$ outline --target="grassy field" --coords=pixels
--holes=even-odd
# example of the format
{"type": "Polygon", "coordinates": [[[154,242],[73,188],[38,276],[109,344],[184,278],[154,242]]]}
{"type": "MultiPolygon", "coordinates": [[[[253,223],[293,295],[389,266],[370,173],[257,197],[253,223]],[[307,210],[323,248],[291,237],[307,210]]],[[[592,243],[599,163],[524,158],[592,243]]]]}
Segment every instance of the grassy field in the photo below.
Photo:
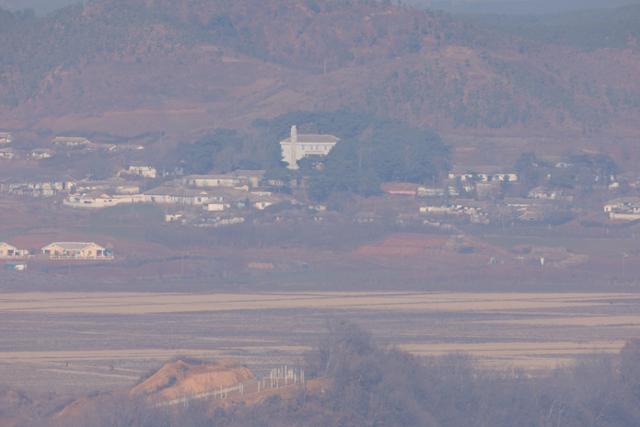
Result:
{"type": "Polygon", "coordinates": [[[395,346],[421,356],[436,355],[462,351],[467,352],[488,368],[522,368],[534,371],[554,368],[594,354],[617,352],[627,339],[640,337],[640,293],[462,293],[360,292],[217,293],[10,293],[0,294],[0,377],[6,385],[22,388],[76,393],[130,386],[145,372],[178,354],[207,359],[226,357],[238,358],[259,371],[279,363],[296,363],[325,330],[326,320],[334,318],[353,320],[372,332],[382,345],[395,346]]]}

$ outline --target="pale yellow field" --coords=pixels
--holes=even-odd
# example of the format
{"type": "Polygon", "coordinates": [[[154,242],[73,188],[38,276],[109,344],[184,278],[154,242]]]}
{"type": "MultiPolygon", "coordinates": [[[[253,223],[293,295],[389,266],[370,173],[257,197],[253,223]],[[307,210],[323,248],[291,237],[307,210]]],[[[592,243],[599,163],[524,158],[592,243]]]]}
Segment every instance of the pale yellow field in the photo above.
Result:
{"type": "Polygon", "coordinates": [[[604,294],[510,293],[402,293],[377,292],[314,293],[262,294],[231,294],[133,293],[19,293],[0,295],[0,311],[37,312],[63,314],[77,313],[96,314],[138,314],[277,309],[359,309],[392,311],[403,310],[437,311],[441,312],[492,311],[575,308],[607,304],[602,300],[633,298],[635,294],[604,294]]]}
{"type": "Polygon", "coordinates": [[[483,367],[501,369],[547,370],[572,364],[578,359],[591,355],[617,353],[629,339],[640,338],[640,294],[626,293],[455,293],[377,292],[204,293],[12,293],[0,294],[0,377],[4,382],[20,387],[63,389],[72,392],[83,386],[86,391],[131,385],[140,374],[177,355],[206,359],[234,357],[254,366],[264,367],[299,361],[323,333],[327,318],[351,319],[371,332],[382,345],[395,347],[420,356],[436,356],[459,352],[467,353],[483,367]]]}
{"type": "Polygon", "coordinates": [[[413,354],[425,356],[441,356],[452,353],[461,352],[468,354],[484,366],[497,368],[506,366],[515,368],[532,369],[550,369],[571,364],[575,361],[575,356],[587,355],[597,353],[618,353],[624,345],[625,341],[601,341],[567,342],[520,342],[467,344],[463,343],[449,344],[440,343],[430,344],[410,344],[400,345],[399,348],[413,354]]]}

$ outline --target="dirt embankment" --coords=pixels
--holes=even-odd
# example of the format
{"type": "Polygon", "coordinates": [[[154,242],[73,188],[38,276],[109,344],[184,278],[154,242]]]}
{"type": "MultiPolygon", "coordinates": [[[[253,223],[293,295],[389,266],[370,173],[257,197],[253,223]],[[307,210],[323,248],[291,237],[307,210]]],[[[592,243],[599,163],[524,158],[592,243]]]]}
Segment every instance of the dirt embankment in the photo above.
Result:
{"type": "MultiPolygon", "coordinates": [[[[184,404],[194,401],[204,402],[212,408],[236,404],[251,405],[259,403],[272,396],[276,395],[283,399],[294,398],[301,385],[276,388],[266,386],[247,393],[232,392],[239,387],[250,384],[257,386],[259,382],[253,372],[245,366],[233,360],[223,360],[209,363],[192,360],[180,359],[167,363],[148,377],[128,390],[82,397],[72,402],[49,418],[53,425],[60,426],[73,423],[99,413],[118,407],[118,402],[129,401],[140,407],[178,409],[184,404]]],[[[311,380],[307,389],[312,392],[324,392],[327,386],[325,380],[311,380]]]]}
{"type": "Polygon", "coordinates": [[[255,379],[253,372],[246,367],[230,360],[226,360],[215,363],[205,363],[201,364],[182,360],[178,360],[166,364],[151,376],[131,389],[129,393],[132,396],[142,396],[159,401],[176,399],[186,396],[190,396],[235,386],[241,383],[255,379]]]}

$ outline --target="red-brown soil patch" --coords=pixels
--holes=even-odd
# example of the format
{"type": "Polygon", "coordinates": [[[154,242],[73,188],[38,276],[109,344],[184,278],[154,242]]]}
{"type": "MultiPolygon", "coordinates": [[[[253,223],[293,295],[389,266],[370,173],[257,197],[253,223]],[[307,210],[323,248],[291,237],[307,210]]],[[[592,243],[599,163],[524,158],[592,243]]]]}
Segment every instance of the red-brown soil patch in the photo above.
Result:
{"type": "Polygon", "coordinates": [[[180,360],[168,363],[150,377],[130,390],[129,394],[133,396],[145,396],[155,400],[170,400],[235,386],[243,382],[256,379],[254,375],[248,368],[233,361],[226,361],[198,364],[180,360]]]}
{"type": "Polygon", "coordinates": [[[382,257],[397,257],[414,256],[419,255],[426,251],[444,251],[451,239],[451,236],[445,235],[430,235],[408,234],[393,234],[381,241],[374,243],[361,246],[353,254],[359,256],[382,257]]]}

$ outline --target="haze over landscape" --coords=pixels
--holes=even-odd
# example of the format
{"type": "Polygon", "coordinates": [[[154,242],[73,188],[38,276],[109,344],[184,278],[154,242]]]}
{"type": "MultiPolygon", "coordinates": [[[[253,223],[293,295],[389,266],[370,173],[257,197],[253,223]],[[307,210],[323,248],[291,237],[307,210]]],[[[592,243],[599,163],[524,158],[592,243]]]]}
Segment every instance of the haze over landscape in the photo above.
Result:
{"type": "Polygon", "coordinates": [[[453,0],[374,1],[370,0],[0,0],[0,427],[215,426],[640,426],[640,240],[640,5],[639,1],[453,0]]]}

